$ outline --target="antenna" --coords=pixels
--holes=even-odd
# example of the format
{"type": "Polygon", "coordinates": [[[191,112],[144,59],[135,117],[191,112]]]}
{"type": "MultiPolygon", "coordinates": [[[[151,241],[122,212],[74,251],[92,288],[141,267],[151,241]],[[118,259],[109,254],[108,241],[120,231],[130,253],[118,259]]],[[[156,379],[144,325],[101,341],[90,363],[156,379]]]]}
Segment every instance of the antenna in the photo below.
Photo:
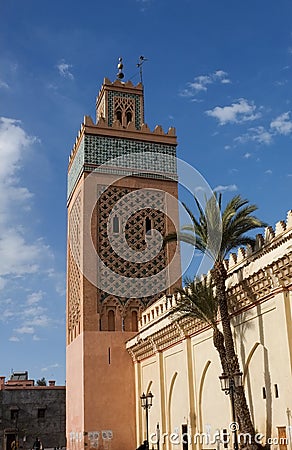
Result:
{"type": "Polygon", "coordinates": [[[140,75],[140,81],[142,85],[143,83],[143,72],[142,67],[144,62],[149,60],[143,56],[140,56],[139,58],[139,62],[137,64],[138,69],[139,67],[140,75]]]}

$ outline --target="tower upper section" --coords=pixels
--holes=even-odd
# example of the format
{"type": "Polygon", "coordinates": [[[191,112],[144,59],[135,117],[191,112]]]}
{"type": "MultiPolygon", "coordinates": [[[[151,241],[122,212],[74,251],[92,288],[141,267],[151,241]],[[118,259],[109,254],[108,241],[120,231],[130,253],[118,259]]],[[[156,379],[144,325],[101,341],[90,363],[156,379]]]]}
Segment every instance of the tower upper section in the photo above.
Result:
{"type": "Polygon", "coordinates": [[[119,79],[113,82],[105,78],[96,101],[96,124],[90,116],[85,116],[69,158],[68,177],[68,201],[70,200],[73,190],[83,173],[95,171],[96,172],[156,179],[177,179],[176,156],[176,150],[177,142],[174,128],[170,127],[166,134],[158,124],[152,132],[144,121],[144,101],[143,86],[140,82],[135,87],[130,81],[122,83],[119,79]]]}
{"type": "Polygon", "coordinates": [[[125,128],[126,128],[131,121],[136,129],[139,130],[144,122],[144,108],[143,87],[141,83],[135,86],[129,81],[125,83],[118,80],[112,83],[106,77],[103,84],[96,101],[96,122],[98,123],[100,119],[104,119],[107,125],[111,128],[115,123],[125,128]]]}

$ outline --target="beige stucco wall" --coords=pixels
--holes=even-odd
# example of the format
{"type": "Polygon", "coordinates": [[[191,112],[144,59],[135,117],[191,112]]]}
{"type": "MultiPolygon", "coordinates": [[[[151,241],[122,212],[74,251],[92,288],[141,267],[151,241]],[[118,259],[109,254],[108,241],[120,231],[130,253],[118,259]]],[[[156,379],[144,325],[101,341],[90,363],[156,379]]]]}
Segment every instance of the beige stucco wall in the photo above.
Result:
{"type": "MultiPolygon", "coordinates": [[[[149,433],[155,433],[157,423],[159,423],[161,431],[169,434],[181,431],[182,424],[187,424],[192,435],[196,433],[209,433],[212,437],[218,429],[228,428],[231,421],[230,399],[220,389],[219,375],[222,371],[217,353],[213,346],[211,329],[185,340],[159,354],[159,353],[138,363],[140,369],[136,371],[136,384],[141,386],[139,395],[150,390],[154,395],[153,406],[149,412],[149,433]],[[190,343],[191,353],[188,353],[188,339],[190,343]],[[190,370],[193,376],[190,380],[189,375],[190,370]],[[160,390],[163,385],[164,391],[160,390]]],[[[244,376],[245,390],[251,413],[256,429],[267,437],[277,437],[277,426],[288,426],[286,410],[292,407],[292,392],[290,359],[285,314],[284,295],[282,291],[255,308],[247,311],[236,318],[233,323],[237,349],[244,376]],[[275,385],[277,385],[279,397],[275,397],[275,385]],[[266,390],[266,399],[263,399],[263,386],[266,390]]],[[[145,418],[142,411],[142,427],[138,430],[137,444],[145,438],[145,418]]],[[[177,448],[166,439],[166,449],[177,448]]],[[[141,420],[141,411],[138,410],[137,425],[141,420]]],[[[203,447],[215,448],[213,443],[209,445],[205,442],[203,447]]]]}
{"type": "MultiPolygon", "coordinates": [[[[286,224],[282,222],[277,224],[275,233],[271,228],[266,230],[264,238],[258,238],[258,246],[255,255],[240,249],[237,255],[231,255],[229,262],[228,292],[234,313],[232,324],[236,348],[243,373],[245,392],[256,431],[264,435],[263,444],[267,438],[278,438],[278,427],[288,427],[289,423],[287,409],[292,410],[292,373],[291,369],[292,355],[292,323],[291,319],[292,301],[292,229],[291,212],[289,212],[286,224]]],[[[169,441],[170,434],[175,432],[181,433],[182,424],[187,424],[192,437],[197,433],[209,433],[212,438],[218,429],[228,429],[231,422],[230,398],[221,391],[219,377],[222,371],[218,354],[213,346],[211,330],[194,321],[190,326],[185,323],[175,323],[171,317],[171,309],[175,300],[164,297],[148,308],[141,317],[139,334],[127,343],[127,348],[133,358],[135,366],[136,400],[138,405],[140,395],[150,389],[154,396],[153,406],[149,412],[149,425],[150,433],[154,433],[158,422],[162,433],[168,433],[164,448],[168,450],[182,448],[182,444],[175,445],[169,441]]],[[[145,437],[145,415],[141,408],[136,407],[137,429],[137,446],[145,437]]],[[[213,442],[209,444],[205,441],[197,447],[206,448],[216,448],[217,444],[213,442]]],[[[276,443],[272,443],[271,448],[280,448],[276,443]]]]}

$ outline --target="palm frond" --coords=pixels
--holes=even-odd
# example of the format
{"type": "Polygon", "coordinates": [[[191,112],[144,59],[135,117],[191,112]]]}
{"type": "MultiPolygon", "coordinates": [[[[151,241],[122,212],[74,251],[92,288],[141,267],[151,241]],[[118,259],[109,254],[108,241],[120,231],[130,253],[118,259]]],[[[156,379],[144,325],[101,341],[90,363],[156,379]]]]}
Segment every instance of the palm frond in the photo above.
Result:
{"type": "Polygon", "coordinates": [[[173,310],[174,317],[177,318],[183,316],[187,316],[197,318],[212,326],[213,328],[217,328],[216,322],[218,311],[218,302],[213,292],[213,288],[210,282],[205,279],[203,281],[195,279],[194,281],[186,280],[185,288],[177,289],[178,294],[177,305],[173,310]]]}
{"type": "Polygon", "coordinates": [[[165,238],[165,243],[174,240],[179,240],[194,246],[197,249],[208,256],[215,261],[223,261],[231,250],[241,246],[250,245],[254,246],[254,238],[247,236],[247,233],[256,229],[268,226],[263,222],[252,214],[257,210],[257,206],[253,204],[249,204],[248,200],[243,198],[239,195],[234,196],[227,204],[222,212],[222,195],[215,192],[205,201],[205,208],[194,194],[194,198],[198,211],[197,217],[185,203],[182,203],[191,220],[191,224],[184,225],[179,233],[173,233],[165,238]]]}

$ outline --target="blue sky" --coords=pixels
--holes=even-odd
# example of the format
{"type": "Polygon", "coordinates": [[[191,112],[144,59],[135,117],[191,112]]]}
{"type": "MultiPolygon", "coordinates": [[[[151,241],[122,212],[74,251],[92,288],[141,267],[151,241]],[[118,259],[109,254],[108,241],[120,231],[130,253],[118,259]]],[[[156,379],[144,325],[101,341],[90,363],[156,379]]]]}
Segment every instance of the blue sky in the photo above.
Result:
{"type": "Polygon", "coordinates": [[[145,101],[146,121],[152,130],[157,123],[167,130],[169,126],[175,126],[178,134],[178,156],[196,168],[212,187],[223,191],[226,199],[237,192],[259,206],[258,215],[271,225],[285,218],[291,206],[292,169],[291,165],[292,107],[291,103],[292,41],[292,1],[250,0],[197,1],[193,0],[132,0],[101,2],[89,0],[85,3],[62,1],[8,0],[1,5],[0,49],[0,265],[1,375],[9,376],[11,370],[28,370],[32,378],[56,379],[59,385],[65,382],[66,173],[69,154],[85,113],[95,117],[95,99],[104,77],[115,80],[117,59],[123,56],[125,77],[135,83],[139,81],[136,65],[141,54],[149,59],[144,65],[145,101]]]}

